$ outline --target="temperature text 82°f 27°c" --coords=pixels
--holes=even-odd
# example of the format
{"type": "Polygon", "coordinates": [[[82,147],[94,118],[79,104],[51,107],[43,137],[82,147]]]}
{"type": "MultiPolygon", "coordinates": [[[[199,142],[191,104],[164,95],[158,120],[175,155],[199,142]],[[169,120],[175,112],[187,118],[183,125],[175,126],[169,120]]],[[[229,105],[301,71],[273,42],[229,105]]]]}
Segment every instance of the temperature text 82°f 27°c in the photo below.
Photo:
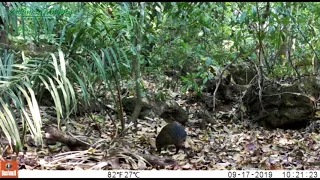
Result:
{"type": "Polygon", "coordinates": [[[109,171],[108,174],[108,178],[139,178],[139,172],[133,171],[109,171]]]}

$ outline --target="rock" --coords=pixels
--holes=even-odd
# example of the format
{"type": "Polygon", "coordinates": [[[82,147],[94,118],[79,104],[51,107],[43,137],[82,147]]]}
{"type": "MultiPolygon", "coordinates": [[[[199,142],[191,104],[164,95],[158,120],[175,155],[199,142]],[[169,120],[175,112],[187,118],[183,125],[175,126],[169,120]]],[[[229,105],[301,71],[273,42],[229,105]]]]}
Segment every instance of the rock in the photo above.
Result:
{"type": "Polygon", "coordinates": [[[310,96],[304,93],[300,88],[300,84],[297,82],[291,85],[287,84],[283,84],[271,82],[265,82],[265,86],[263,91],[261,103],[259,99],[258,92],[253,92],[258,90],[257,86],[253,86],[247,90],[244,100],[248,110],[248,113],[253,117],[259,122],[266,123],[270,125],[275,128],[291,128],[295,129],[304,127],[309,121],[313,119],[315,108],[313,103],[310,99],[310,96]],[[263,109],[261,106],[262,103],[263,109]]]}
{"type": "MultiPolygon", "coordinates": [[[[131,114],[133,113],[135,107],[135,103],[136,99],[134,98],[128,98],[126,97],[122,99],[123,108],[126,113],[131,114]]],[[[152,116],[152,106],[150,106],[146,100],[142,100],[142,107],[140,112],[138,118],[143,119],[147,116],[152,116]]]]}
{"type": "Polygon", "coordinates": [[[175,121],[176,121],[184,125],[188,122],[188,112],[185,110],[180,106],[176,103],[171,104],[173,105],[167,105],[167,106],[160,116],[162,118],[168,123],[175,121]]]}

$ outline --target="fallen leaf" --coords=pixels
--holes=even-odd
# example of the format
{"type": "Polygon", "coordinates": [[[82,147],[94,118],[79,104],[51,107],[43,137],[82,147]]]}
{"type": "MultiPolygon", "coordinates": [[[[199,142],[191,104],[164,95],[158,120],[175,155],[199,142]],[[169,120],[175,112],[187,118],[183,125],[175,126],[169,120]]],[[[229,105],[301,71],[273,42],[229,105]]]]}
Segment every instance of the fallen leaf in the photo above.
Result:
{"type": "Polygon", "coordinates": [[[185,159],[186,155],[187,154],[176,154],[172,156],[173,159],[181,161],[185,159]]]}
{"type": "Polygon", "coordinates": [[[193,165],[192,165],[188,163],[187,164],[182,166],[183,171],[184,170],[187,170],[192,169],[193,165]]]}

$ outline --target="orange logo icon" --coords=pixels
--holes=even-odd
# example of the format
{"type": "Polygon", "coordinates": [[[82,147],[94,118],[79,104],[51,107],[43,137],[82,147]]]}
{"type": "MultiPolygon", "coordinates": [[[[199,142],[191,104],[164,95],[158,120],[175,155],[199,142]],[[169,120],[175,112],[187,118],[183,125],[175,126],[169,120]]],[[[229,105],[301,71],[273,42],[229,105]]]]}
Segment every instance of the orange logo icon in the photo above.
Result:
{"type": "Polygon", "coordinates": [[[0,178],[18,178],[18,162],[16,161],[0,161],[0,172],[1,170],[0,174],[0,178]]]}

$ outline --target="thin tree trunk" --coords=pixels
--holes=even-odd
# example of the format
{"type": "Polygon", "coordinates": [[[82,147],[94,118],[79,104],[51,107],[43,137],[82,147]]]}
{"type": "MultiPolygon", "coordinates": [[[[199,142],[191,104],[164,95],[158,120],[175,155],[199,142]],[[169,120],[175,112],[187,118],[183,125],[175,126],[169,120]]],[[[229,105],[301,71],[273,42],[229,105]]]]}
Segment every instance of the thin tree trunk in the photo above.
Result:
{"type": "Polygon", "coordinates": [[[140,5],[139,24],[137,24],[135,25],[135,29],[137,36],[135,39],[135,44],[137,56],[134,59],[132,63],[133,63],[133,77],[135,81],[136,99],[135,108],[132,115],[130,119],[130,122],[134,122],[136,125],[136,122],[142,107],[141,101],[142,101],[141,91],[140,80],[140,73],[141,75],[140,68],[140,55],[142,44],[142,30],[144,22],[144,18],[145,10],[144,12],[145,4],[146,3],[141,2],[140,5]]]}

